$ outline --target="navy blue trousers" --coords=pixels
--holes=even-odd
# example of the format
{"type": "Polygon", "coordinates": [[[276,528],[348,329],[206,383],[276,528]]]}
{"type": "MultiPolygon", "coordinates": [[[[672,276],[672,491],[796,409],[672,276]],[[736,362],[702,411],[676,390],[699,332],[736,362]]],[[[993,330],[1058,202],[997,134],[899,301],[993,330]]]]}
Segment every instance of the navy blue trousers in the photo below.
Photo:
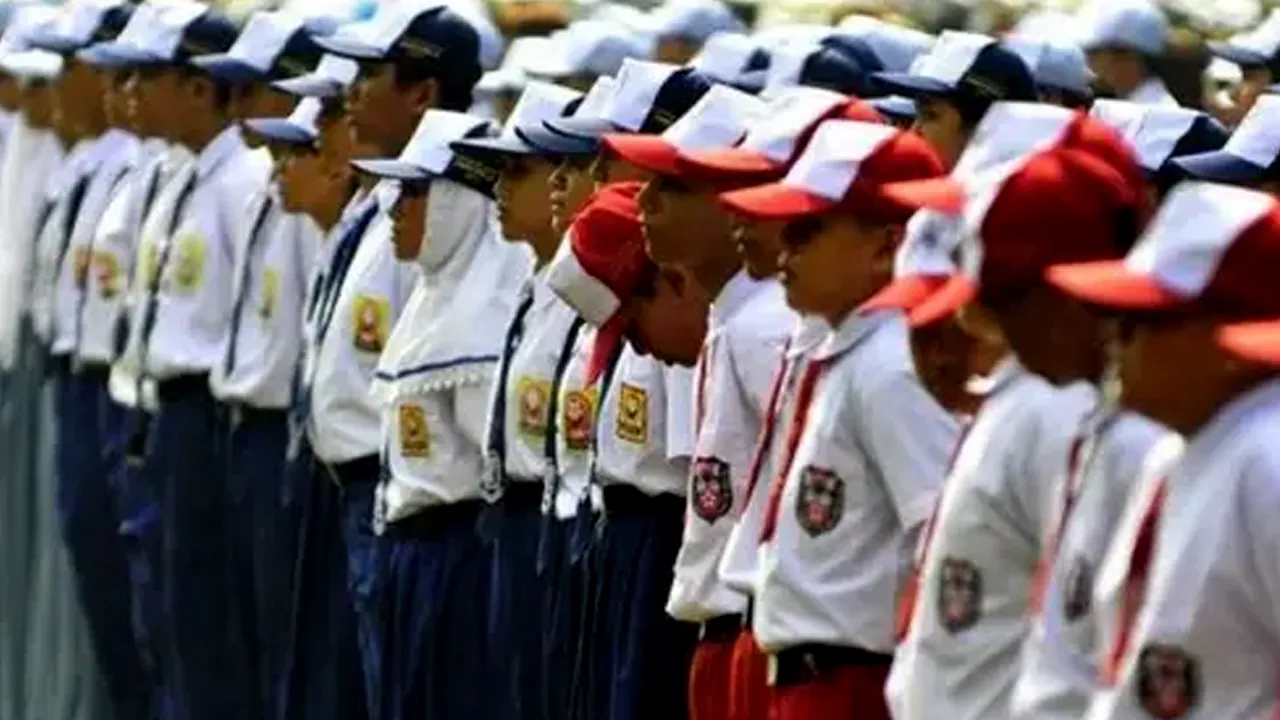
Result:
{"type": "MultiPolygon", "coordinates": [[[[369,701],[367,713],[371,720],[382,720],[377,701],[377,690],[384,682],[383,667],[386,620],[383,614],[382,587],[378,542],[372,527],[375,493],[379,477],[379,465],[377,455],[340,465],[341,532],[346,549],[347,591],[355,613],[360,664],[369,701]]],[[[329,473],[328,469],[320,469],[321,474],[329,473]]]]}
{"type": "Polygon", "coordinates": [[[167,648],[161,659],[162,672],[171,683],[176,704],[175,717],[181,720],[252,718],[256,706],[248,674],[241,663],[240,634],[227,592],[231,541],[227,519],[229,507],[224,466],[224,444],[219,428],[217,407],[202,376],[178,380],[161,388],[161,407],[150,430],[148,458],[162,484],[161,519],[163,530],[163,610],[166,623],[167,648]]]}
{"type": "Polygon", "coordinates": [[[501,520],[494,543],[488,647],[502,649],[492,655],[492,686],[495,720],[533,720],[543,711],[544,680],[542,667],[542,606],[543,600],[537,565],[539,536],[541,525],[540,507],[542,491],[541,485],[529,483],[527,487],[517,486],[508,489],[499,509],[501,520]]]}
{"type": "Polygon", "coordinates": [[[120,410],[106,397],[106,372],[76,373],[63,367],[58,376],[56,439],[57,511],[60,531],[69,553],[79,599],[85,615],[94,652],[116,717],[122,720],[145,720],[150,714],[150,687],[131,629],[132,598],[125,544],[119,533],[120,509],[112,480],[110,446],[121,425],[120,410]]]}
{"type": "Polygon", "coordinates": [[[281,539],[282,545],[293,548],[294,561],[284,650],[276,690],[276,720],[365,720],[367,703],[357,641],[356,619],[348,588],[348,554],[342,531],[342,492],[329,478],[318,473],[308,444],[303,440],[298,456],[289,460],[284,473],[284,507],[298,516],[295,537],[281,539]]]}
{"type": "Polygon", "coordinates": [[[224,407],[222,413],[226,443],[226,482],[230,506],[228,517],[231,557],[228,589],[235,617],[239,619],[241,660],[252,683],[256,701],[251,717],[264,718],[271,714],[272,696],[278,681],[287,634],[293,560],[290,538],[296,535],[296,520],[289,516],[283,501],[286,453],[290,433],[286,412],[224,407]]]}
{"type": "Polygon", "coordinates": [[[582,522],[576,519],[562,520],[543,515],[541,521],[538,567],[542,604],[542,647],[543,707],[539,717],[543,720],[568,720],[575,716],[576,708],[582,705],[580,687],[577,683],[583,639],[585,603],[589,578],[586,556],[575,552],[575,530],[582,522]]]}
{"type": "Polygon", "coordinates": [[[490,663],[487,650],[488,608],[484,600],[490,593],[492,547],[479,536],[476,526],[481,502],[473,501],[435,508],[389,526],[379,542],[384,582],[385,651],[383,663],[382,706],[383,720],[475,720],[494,717],[493,698],[485,679],[490,663]]]}

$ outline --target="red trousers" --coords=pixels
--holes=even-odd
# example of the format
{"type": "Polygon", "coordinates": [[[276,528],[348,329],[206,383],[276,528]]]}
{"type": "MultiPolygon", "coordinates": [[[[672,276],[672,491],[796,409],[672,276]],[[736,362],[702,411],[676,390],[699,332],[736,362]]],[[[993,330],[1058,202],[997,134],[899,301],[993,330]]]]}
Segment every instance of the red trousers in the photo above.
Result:
{"type": "Polygon", "coordinates": [[[885,666],[845,666],[831,669],[814,679],[798,684],[774,688],[770,709],[769,720],[892,720],[884,697],[884,687],[890,668],[885,666]]]}
{"type": "Polygon", "coordinates": [[[729,717],[732,720],[769,720],[771,691],[767,683],[767,658],[760,650],[750,629],[744,629],[734,644],[730,677],[729,717]]]}
{"type": "Polygon", "coordinates": [[[688,688],[689,720],[730,720],[730,682],[735,642],[731,641],[700,640],[695,649],[692,660],[688,688]]]}

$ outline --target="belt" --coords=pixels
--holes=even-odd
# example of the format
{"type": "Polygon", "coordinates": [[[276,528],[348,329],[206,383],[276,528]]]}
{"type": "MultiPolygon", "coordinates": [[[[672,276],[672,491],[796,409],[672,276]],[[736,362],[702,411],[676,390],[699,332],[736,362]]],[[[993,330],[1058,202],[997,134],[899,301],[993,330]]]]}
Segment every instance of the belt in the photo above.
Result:
{"type": "Polygon", "coordinates": [[[327,463],[317,459],[316,463],[333,482],[340,487],[347,488],[368,484],[375,484],[379,481],[381,465],[379,457],[375,454],[365,456],[341,463],[327,463]]]}
{"type": "Polygon", "coordinates": [[[454,528],[463,528],[470,533],[475,533],[476,522],[484,505],[483,500],[468,500],[459,502],[428,507],[409,517],[387,524],[382,532],[382,536],[394,539],[418,539],[433,538],[454,528]]]}
{"type": "Polygon", "coordinates": [[[712,618],[702,623],[699,628],[699,640],[709,642],[731,642],[736,640],[743,626],[743,617],[739,614],[730,614],[712,618]]]}
{"type": "Polygon", "coordinates": [[[235,402],[222,403],[222,409],[225,414],[227,422],[234,427],[251,424],[283,424],[288,422],[288,410],[259,408],[247,404],[235,402]]]}
{"type": "Polygon", "coordinates": [[[76,370],[80,375],[88,379],[104,382],[109,380],[111,368],[110,364],[95,362],[87,362],[80,364],[76,370]]]}
{"type": "Polygon", "coordinates": [[[502,501],[513,508],[527,508],[536,510],[541,508],[544,491],[541,483],[518,480],[508,483],[503,492],[502,501]]]}
{"type": "Polygon", "coordinates": [[[156,381],[156,397],[161,403],[176,401],[201,393],[207,394],[210,392],[208,384],[209,377],[208,373],[194,373],[174,377],[170,379],[156,381]]]}
{"type": "Polygon", "coordinates": [[[45,377],[50,377],[64,376],[69,374],[71,370],[70,356],[65,354],[54,355],[50,353],[47,357],[44,369],[45,377]]]}
{"type": "Polygon", "coordinates": [[[768,678],[770,686],[791,686],[812,681],[832,669],[844,667],[889,667],[894,656],[858,648],[811,644],[806,644],[793,647],[768,656],[768,678]]]}
{"type": "Polygon", "coordinates": [[[604,485],[602,489],[605,511],[609,517],[640,514],[651,514],[667,511],[681,516],[685,511],[685,499],[672,494],[650,495],[632,485],[604,485]]]}

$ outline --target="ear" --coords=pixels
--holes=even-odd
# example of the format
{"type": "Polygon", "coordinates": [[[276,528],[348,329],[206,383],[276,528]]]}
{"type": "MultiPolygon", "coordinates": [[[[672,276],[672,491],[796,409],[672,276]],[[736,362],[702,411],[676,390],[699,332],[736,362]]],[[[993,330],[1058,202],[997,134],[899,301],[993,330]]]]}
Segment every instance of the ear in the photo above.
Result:
{"type": "Polygon", "coordinates": [[[898,224],[888,224],[883,226],[880,234],[880,241],[875,248],[872,259],[872,267],[878,272],[892,276],[894,261],[897,249],[902,243],[905,233],[905,226],[898,224]]]}
{"type": "Polygon", "coordinates": [[[407,99],[416,114],[421,115],[429,109],[437,106],[441,93],[439,80],[435,78],[429,78],[406,88],[407,99]]]}

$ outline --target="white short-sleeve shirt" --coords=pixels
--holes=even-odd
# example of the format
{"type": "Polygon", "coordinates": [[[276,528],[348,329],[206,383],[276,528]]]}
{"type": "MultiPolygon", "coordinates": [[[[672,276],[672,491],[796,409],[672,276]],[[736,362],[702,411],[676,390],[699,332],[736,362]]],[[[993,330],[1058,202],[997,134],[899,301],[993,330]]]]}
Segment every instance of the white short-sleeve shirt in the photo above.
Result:
{"type": "Polygon", "coordinates": [[[623,350],[609,390],[603,398],[597,436],[596,473],[601,485],[622,484],[634,487],[649,495],[671,494],[683,497],[688,468],[690,400],[692,392],[692,375],[689,369],[668,367],[650,356],[639,355],[629,346],[623,350]]]}
{"type": "Polygon", "coordinates": [[[772,537],[760,545],[754,634],[764,651],[776,651],[808,643],[858,648],[883,653],[892,652],[894,619],[899,591],[910,561],[910,539],[932,509],[959,431],[958,422],[929,395],[915,374],[907,324],[901,312],[886,311],[867,314],[853,313],[810,354],[809,362],[823,362],[808,408],[795,407],[792,422],[802,430],[786,475],[772,537]]]}
{"type": "Polygon", "coordinates": [[[549,486],[545,487],[543,512],[554,514],[558,519],[568,519],[576,515],[582,502],[588,500],[589,477],[591,470],[591,447],[595,435],[596,415],[599,399],[599,389],[603,376],[589,386],[585,383],[588,363],[596,334],[592,328],[584,326],[580,330],[560,384],[556,415],[552,420],[556,428],[556,455],[559,481],[557,487],[549,486]]]}

